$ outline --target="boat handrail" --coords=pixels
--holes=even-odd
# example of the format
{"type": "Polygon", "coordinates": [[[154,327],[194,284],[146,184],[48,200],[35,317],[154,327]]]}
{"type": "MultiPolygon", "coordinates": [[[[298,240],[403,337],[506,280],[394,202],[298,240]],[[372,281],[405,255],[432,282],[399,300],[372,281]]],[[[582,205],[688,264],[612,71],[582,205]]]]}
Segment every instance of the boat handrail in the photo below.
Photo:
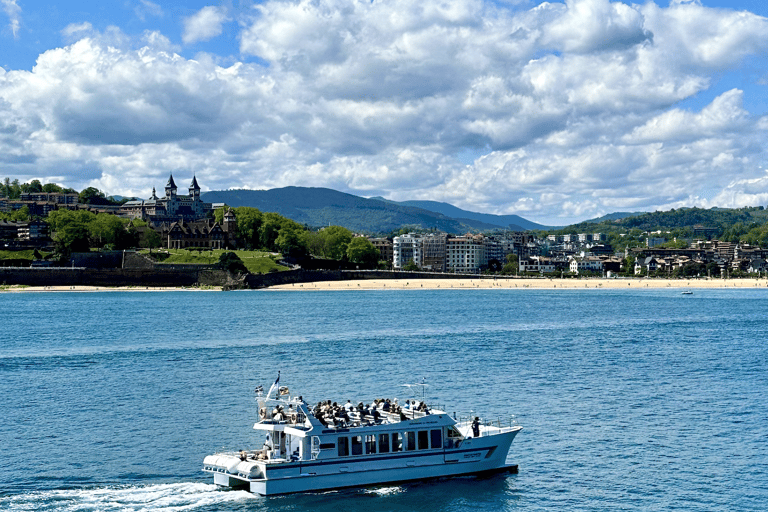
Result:
{"type": "MultiPolygon", "coordinates": [[[[504,419],[500,416],[495,419],[481,419],[480,423],[481,427],[490,427],[494,429],[506,430],[515,428],[519,426],[515,415],[512,415],[504,419]]],[[[477,415],[473,414],[461,415],[456,420],[456,426],[459,428],[470,428],[474,420],[477,415]]],[[[481,437],[487,436],[496,433],[491,430],[481,428],[481,437]]]]}

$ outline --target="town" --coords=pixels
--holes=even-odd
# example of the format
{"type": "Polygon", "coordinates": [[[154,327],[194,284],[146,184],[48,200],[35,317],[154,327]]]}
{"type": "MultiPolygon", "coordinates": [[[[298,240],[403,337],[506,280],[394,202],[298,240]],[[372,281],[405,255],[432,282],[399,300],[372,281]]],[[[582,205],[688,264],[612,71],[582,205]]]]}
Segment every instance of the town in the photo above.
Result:
{"type": "Polygon", "coordinates": [[[482,233],[450,234],[428,227],[404,228],[390,236],[367,236],[336,226],[312,229],[275,214],[250,212],[247,208],[203,201],[196,176],[192,177],[186,194],[181,194],[171,174],[160,197],[153,187],[150,198],[113,201],[94,188],[81,192],[35,181],[22,185],[7,178],[0,188],[0,245],[2,266],[35,267],[57,266],[80,267],[124,265],[127,258],[104,258],[102,253],[146,249],[202,251],[263,250],[282,256],[284,266],[272,267],[270,271],[299,267],[386,270],[476,275],[481,274],[563,277],[632,277],[728,277],[761,276],[766,270],[768,249],[740,242],[726,242],[711,238],[718,231],[700,226],[690,240],[671,238],[663,231],[623,233],[609,237],[606,233],[550,233],[538,231],[494,231],[482,233]],[[90,223],[86,232],[71,234],[76,215],[90,223]],[[101,251],[102,257],[94,257],[93,250],[101,251]]]}

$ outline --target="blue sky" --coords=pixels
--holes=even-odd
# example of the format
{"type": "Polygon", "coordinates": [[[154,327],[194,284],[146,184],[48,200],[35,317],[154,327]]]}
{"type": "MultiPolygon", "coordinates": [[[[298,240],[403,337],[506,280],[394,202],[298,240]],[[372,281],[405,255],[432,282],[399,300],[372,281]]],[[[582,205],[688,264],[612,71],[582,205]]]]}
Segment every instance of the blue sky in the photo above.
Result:
{"type": "Polygon", "coordinates": [[[660,0],[639,3],[590,0],[535,1],[529,0],[263,0],[165,2],[145,0],[54,2],[0,0],[0,177],[54,182],[80,189],[91,185],[112,194],[146,197],[172,173],[182,185],[195,174],[203,189],[249,188],[262,189],[292,185],[327,187],[364,196],[445,201],[473,211],[518,215],[547,224],[565,224],[617,211],[649,211],[689,206],[736,207],[768,204],[768,1],[660,0]]]}

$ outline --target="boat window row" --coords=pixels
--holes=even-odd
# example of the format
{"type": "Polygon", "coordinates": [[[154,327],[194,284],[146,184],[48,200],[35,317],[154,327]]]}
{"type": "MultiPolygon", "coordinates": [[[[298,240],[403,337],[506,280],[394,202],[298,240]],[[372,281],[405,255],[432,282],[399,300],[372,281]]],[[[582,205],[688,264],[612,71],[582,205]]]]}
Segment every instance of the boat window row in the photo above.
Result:
{"type": "Polygon", "coordinates": [[[386,453],[435,449],[443,449],[442,429],[425,430],[344,436],[338,437],[337,444],[338,456],[343,457],[348,456],[367,455],[379,453],[386,453]]]}

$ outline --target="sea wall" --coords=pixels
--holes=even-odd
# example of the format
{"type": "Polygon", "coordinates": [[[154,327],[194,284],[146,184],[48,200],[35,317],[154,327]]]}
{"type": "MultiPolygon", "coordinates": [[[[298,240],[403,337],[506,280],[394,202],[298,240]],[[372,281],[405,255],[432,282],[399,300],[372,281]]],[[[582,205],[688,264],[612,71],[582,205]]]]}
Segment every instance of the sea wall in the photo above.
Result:
{"type": "Polygon", "coordinates": [[[450,274],[423,272],[393,271],[329,270],[295,270],[256,275],[247,275],[244,283],[247,288],[256,289],[285,284],[332,281],[398,279],[465,279],[469,277],[480,277],[476,275],[458,274],[450,274]]]}
{"type": "Polygon", "coordinates": [[[213,269],[209,266],[187,265],[179,265],[172,267],[106,269],[60,267],[38,268],[0,267],[0,284],[11,285],[50,286],[106,286],[173,287],[188,287],[197,285],[222,287],[226,290],[237,289],[259,289],[282,284],[358,280],[405,279],[466,279],[469,275],[419,272],[385,271],[306,270],[295,270],[256,275],[250,274],[239,279],[225,271],[213,269]]]}
{"type": "Polygon", "coordinates": [[[206,284],[212,286],[225,286],[230,279],[227,272],[219,270],[184,269],[96,269],[56,267],[52,268],[0,268],[0,284],[13,285],[46,286],[133,286],[156,287],[173,287],[194,286],[200,284],[206,284]]]}

